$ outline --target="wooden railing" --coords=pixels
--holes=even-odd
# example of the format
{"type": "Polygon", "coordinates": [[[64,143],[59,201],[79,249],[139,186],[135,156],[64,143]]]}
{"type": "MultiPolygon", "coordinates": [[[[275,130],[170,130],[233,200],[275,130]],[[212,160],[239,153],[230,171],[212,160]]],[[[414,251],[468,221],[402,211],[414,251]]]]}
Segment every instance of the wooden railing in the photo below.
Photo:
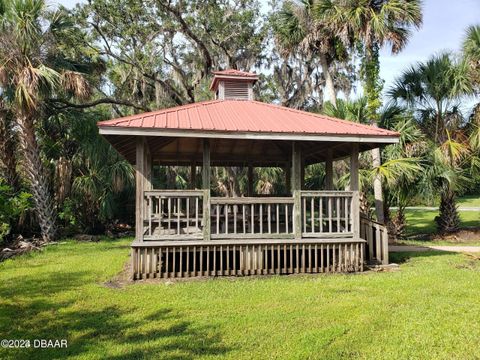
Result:
{"type": "Polygon", "coordinates": [[[210,199],[211,207],[211,224],[212,228],[211,235],[211,239],[240,238],[260,238],[293,238],[293,207],[294,199],[290,197],[239,197],[235,198],[213,197],[210,199]]]}
{"type": "Polygon", "coordinates": [[[366,256],[368,261],[377,263],[387,265],[389,261],[388,256],[388,233],[387,228],[383,225],[379,223],[364,217],[361,217],[360,224],[361,224],[360,231],[360,237],[367,241],[366,248],[366,256]]]}
{"type": "Polygon", "coordinates": [[[200,190],[152,190],[144,192],[144,203],[145,207],[144,212],[146,215],[144,219],[144,240],[188,238],[187,239],[203,238],[202,230],[204,225],[203,208],[203,202],[204,192],[200,190]]]}
{"type": "Polygon", "coordinates": [[[144,196],[142,240],[235,239],[284,239],[317,238],[359,238],[359,228],[358,207],[354,205],[358,199],[358,192],[350,191],[296,191],[292,197],[210,197],[209,190],[151,190],[144,192],[144,196]]]}
{"type": "Polygon", "coordinates": [[[353,222],[355,211],[352,207],[352,202],[355,194],[351,191],[301,191],[301,197],[302,219],[302,237],[353,237],[355,222],[353,222]]]}

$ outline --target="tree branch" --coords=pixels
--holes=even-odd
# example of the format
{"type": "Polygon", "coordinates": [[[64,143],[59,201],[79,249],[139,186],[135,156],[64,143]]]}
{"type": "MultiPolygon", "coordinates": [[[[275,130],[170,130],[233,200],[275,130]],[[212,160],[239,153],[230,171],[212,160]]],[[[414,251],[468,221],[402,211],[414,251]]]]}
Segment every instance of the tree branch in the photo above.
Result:
{"type": "Polygon", "coordinates": [[[203,55],[205,61],[204,68],[204,76],[208,76],[213,63],[212,58],[208,49],[204,42],[193,32],[183,18],[180,11],[172,6],[170,3],[167,4],[159,0],[158,4],[165,10],[174,16],[178,21],[181,27],[183,33],[195,42],[199,48],[203,55]]]}
{"type": "Polygon", "coordinates": [[[71,108],[82,109],[88,108],[103,104],[110,104],[128,106],[141,111],[148,112],[152,110],[147,107],[141,106],[128,101],[109,98],[98,99],[94,101],[80,104],[76,104],[64,99],[60,99],[56,98],[57,99],[49,99],[48,102],[52,104],[54,108],[58,110],[62,110],[67,108],[71,108]],[[63,105],[55,105],[59,103],[63,105]]]}

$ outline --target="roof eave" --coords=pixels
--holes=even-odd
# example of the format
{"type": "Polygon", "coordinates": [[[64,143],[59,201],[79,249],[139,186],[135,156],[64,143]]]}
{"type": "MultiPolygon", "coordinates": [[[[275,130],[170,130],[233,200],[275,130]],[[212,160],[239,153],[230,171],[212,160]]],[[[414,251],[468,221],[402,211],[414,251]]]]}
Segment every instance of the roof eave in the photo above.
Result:
{"type": "Polygon", "coordinates": [[[329,134],[295,133],[259,132],[235,131],[237,132],[203,130],[171,129],[139,128],[127,127],[107,126],[98,124],[100,135],[119,135],[142,136],[186,137],[199,138],[219,138],[265,140],[309,141],[328,141],[335,142],[342,141],[346,142],[365,143],[394,144],[399,142],[399,134],[372,135],[358,134],[329,134]]]}

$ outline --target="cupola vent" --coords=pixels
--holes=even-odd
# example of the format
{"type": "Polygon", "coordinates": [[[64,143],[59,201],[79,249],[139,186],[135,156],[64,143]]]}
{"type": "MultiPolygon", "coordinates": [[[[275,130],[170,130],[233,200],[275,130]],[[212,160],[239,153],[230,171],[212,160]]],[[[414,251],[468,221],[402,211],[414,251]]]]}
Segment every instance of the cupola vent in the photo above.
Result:
{"type": "Polygon", "coordinates": [[[214,76],[210,89],[216,93],[216,99],[223,100],[235,99],[236,100],[254,100],[253,89],[253,84],[258,80],[258,76],[254,73],[245,72],[231,69],[230,70],[218,71],[213,72],[214,76]]]}

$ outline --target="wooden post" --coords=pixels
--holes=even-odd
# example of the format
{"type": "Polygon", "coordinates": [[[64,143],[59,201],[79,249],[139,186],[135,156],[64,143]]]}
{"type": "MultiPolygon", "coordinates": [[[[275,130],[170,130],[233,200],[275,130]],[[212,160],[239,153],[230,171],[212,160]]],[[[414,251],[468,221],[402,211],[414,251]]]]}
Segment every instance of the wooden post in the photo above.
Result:
{"type": "Polygon", "coordinates": [[[137,137],[136,148],[136,204],[135,217],[136,215],[135,228],[135,237],[137,242],[143,242],[145,207],[144,200],[144,191],[151,188],[151,183],[150,179],[151,175],[151,157],[148,149],[148,145],[146,142],[144,137],[137,137]]]}
{"type": "Polygon", "coordinates": [[[301,168],[302,162],[301,149],[300,145],[296,142],[292,142],[292,179],[291,177],[292,194],[294,198],[293,216],[294,228],[294,233],[295,239],[300,239],[302,235],[301,218],[301,168]]]}
{"type": "Polygon", "coordinates": [[[326,190],[333,190],[333,154],[331,149],[327,149],[327,156],[325,164],[325,169],[326,173],[325,178],[325,186],[326,190]]]}
{"type": "Polygon", "coordinates": [[[350,190],[353,191],[352,206],[352,227],[353,235],[355,239],[360,237],[360,214],[359,191],[359,148],[358,143],[353,143],[352,146],[350,162],[350,190]]]}
{"type": "Polygon", "coordinates": [[[253,166],[250,162],[248,165],[247,176],[247,196],[249,197],[253,196],[254,191],[254,187],[253,170],[253,166]]]}
{"type": "Polygon", "coordinates": [[[145,180],[144,191],[147,191],[152,190],[152,157],[148,143],[147,143],[145,139],[144,144],[145,163],[144,161],[145,180]]]}
{"type": "Polygon", "coordinates": [[[206,189],[210,190],[211,173],[210,160],[210,144],[209,139],[204,139],[203,142],[203,154],[202,175],[202,189],[206,189]]]}
{"type": "Polygon", "coordinates": [[[209,139],[203,139],[203,153],[202,176],[202,187],[204,191],[203,198],[203,240],[210,240],[210,180],[211,176],[210,157],[210,144],[209,139]]]}
{"type": "Polygon", "coordinates": [[[305,188],[305,173],[306,169],[305,166],[305,162],[303,156],[301,156],[301,167],[300,184],[300,190],[304,190],[305,188]]]}

